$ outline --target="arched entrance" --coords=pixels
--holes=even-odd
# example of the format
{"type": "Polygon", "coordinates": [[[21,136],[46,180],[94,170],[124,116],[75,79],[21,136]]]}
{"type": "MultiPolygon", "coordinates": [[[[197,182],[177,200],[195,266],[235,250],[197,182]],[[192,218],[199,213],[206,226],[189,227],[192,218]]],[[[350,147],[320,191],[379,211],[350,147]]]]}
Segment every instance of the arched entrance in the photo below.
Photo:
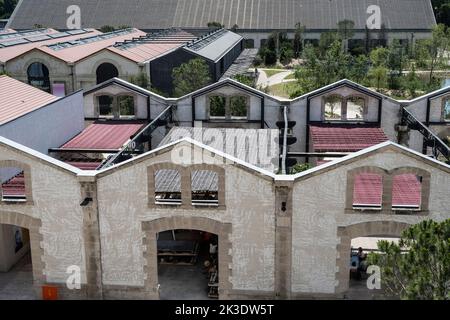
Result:
{"type": "Polygon", "coordinates": [[[350,261],[351,245],[352,239],[363,237],[400,237],[402,232],[406,229],[410,227],[410,224],[392,221],[375,221],[373,222],[366,222],[352,225],[345,227],[338,227],[337,237],[340,241],[337,247],[337,257],[336,264],[338,268],[336,275],[337,284],[336,289],[336,294],[342,294],[349,290],[350,274],[350,261]]]}
{"type": "Polygon", "coordinates": [[[109,63],[103,63],[97,68],[96,73],[97,84],[99,84],[111,79],[119,76],[119,74],[118,70],[113,64],[109,63]]]}
{"type": "Polygon", "coordinates": [[[28,82],[29,84],[42,90],[51,93],[51,87],[50,83],[49,70],[44,64],[37,62],[35,62],[30,65],[27,70],[28,82]]]}
{"type": "Polygon", "coordinates": [[[146,275],[145,288],[146,292],[155,293],[155,298],[160,298],[157,288],[159,284],[158,271],[158,234],[169,231],[176,230],[190,230],[198,232],[205,232],[210,234],[217,235],[218,241],[218,290],[219,299],[226,299],[231,288],[231,284],[229,281],[231,274],[230,268],[232,260],[230,255],[231,243],[230,239],[231,233],[231,224],[223,223],[208,218],[188,217],[173,217],[158,219],[147,222],[143,222],[142,228],[145,233],[145,237],[144,242],[146,249],[144,253],[144,258],[146,262],[144,269],[146,275]]]}
{"type": "MultiPolygon", "coordinates": [[[[39,291],[37,291],[41,285],[45,283],[46,279],[43,273],[45,266],[42,259],[44,254],[41,244],[43,240],[42,234],[38,231],[41,226],[41,220],[24,215],[19,213],[0,211],[0,226],[5,226],[9,229],[12,228],[15,232],[14,236],[17,238],[19,230],[20,230],[24,233],[19,235],[24,244],[29,241],[29,246],[31,254],[32,272],[32,279],[30,285],[34,287],[35,296],[39,297],[39,291]]],[[[19,246],[16,250],[21,250],[19,246]]],[[[4,277],[8,277],[7,273],[4,277]]]]}

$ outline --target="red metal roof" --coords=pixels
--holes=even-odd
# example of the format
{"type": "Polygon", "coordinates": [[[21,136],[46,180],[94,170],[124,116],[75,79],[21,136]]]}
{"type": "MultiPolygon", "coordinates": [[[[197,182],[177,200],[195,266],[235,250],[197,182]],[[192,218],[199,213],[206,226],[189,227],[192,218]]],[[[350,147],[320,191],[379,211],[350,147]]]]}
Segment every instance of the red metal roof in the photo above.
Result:
{"type": "Polygon", "coordinates": [[[3,197],[7,196],[10,197],[25,196],[25,181],[23,172],[9,180],[3,184],[2,185],[2,193],[3,197]]]}
{"type": "Polygon", "coordinates": [[[58,99],[59,98],[22,82],[6,76],[0,76],[0,125],[4,124],[35,110],[40,108],[58,99]]]}
{"type": "MultiPolygon", "coordinates": [[[[381,206],[382,201],[383,185],[382,178],[379,174],[364,173],[356,176],[355,179],[355,184],[353,200],[353,205],[376,206],[381,206]]],[[[419,207],[421,204],[421,183],[416,175],[412,174],[402,174],[394,177],[393,181],[392,200],[393,206],[408,207],[419,207]]]]}
{"type": "Polygon", "coordinates": [[[339,127],[335,126],[310,126],[310,129],[314,152],[356,152],[389,140],[382,129],[376,127],[348,126],[343,126],[339,127]]]}
{"type": "Polygon", "coordinates": [[[84,131],[60,148],[67,149],[94,150],[118,150],[134,135],[142,128],[143,124],[142,122],[126,122],[113,121],[109,122],[96,122],[87,127],[84,131]]]}
{"type": "Polygon", "coordinates": [[[73,161],[69,161],[65,163],[67,163],[79,169],[84,170],[95,170],[100,166],[102,162],[99,161],[99,162],[73,161]]]}

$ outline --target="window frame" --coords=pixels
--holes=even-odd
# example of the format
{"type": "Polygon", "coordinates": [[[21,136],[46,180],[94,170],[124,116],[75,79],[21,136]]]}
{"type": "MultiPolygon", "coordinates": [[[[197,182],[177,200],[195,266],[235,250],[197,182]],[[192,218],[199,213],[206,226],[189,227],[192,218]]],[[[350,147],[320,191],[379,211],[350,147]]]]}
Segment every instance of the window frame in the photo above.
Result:
{"type": "Polygon", "coordinates": [[[442,98],[442,121],[448,123],[450,123],[450,95],[447,95],[442,98]],[[446,106],[447,102],[449,106],[449,114],[448,112],[449,117],[447,119],[446,116],[446,106]]]}
{"type": "Polygon", "coordinates": [[[207,102],[207,116],[208,120],[215,121],[243,122],[247,122],[249,119],[250,110],[250,106],[251,96],[244,94],[234,94],[228,95],[220,93],[212,93],[206,96],[207,102]],[[222,97],[225,101],[225,116],[211,116],[211,97],[222,97]],[[246,115],[241,117],[237,116],[233,116],[231,112],[231,103],[233,98],[243,98],[246,104],[246,115]]]}

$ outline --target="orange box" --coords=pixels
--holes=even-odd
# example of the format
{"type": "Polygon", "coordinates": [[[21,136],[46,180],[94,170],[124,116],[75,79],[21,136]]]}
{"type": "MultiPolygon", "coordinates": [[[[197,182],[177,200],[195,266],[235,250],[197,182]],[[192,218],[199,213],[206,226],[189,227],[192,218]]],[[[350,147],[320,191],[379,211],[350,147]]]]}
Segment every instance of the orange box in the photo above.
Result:
{"type": "Polygon", "coordinates": [[[48,300],[46,301],[54,300],[58,300],[58,288],[54,286],[48,286],[48,285],[42,287],[42,294],[43,300],[48,300]]]}

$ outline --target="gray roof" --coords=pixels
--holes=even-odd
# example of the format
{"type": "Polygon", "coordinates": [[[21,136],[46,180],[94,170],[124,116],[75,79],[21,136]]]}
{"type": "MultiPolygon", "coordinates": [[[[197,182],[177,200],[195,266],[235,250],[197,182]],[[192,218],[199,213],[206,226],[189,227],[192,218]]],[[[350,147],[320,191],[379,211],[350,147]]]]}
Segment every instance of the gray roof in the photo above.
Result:
{"type": "Polygon", "coordinates": [[[36,24],[65,30],[67,17],[66,11],[69,5],[80,5],[81,11],[82,27],[91,27],[96,28],[106,25],[118,26],[127,25],[142,29],[158,29],[171,27],[194,28],[201,28],[206,27],[207,23],[214,21],[220,22],[229,28],[236,24],[242,29],[294,29],[295,24],[300,22],[310,29],[334,29],[339,21],[346,19],[354,20],[356,29],[364,29],[368,15],[367,8],[371,5],[377,5],[381,8],[382,20],[387,29],[429,29],[436,23],[430,0],[125,0],[21,0],[10,20],[9,28],[22,29],[32,28],[36,24]]]}
{"type": "Polygon", "coordinates": [[[234,48],[243,38],[239,35],[225,29],[222,29],[206,35],[190,43],[184,47],[184,49],[195,54],[215,62],[217,61],[230,50],[234,48]]]}
{"type": "MultiPolygon", "coordinates": [[[[239,159],[268,170],[275,173],[278,169],[279,153],[279,148],[277,139],[279,136],[279,131],[275,129],[219,129],[215,128],[211,130],[205,128],[197,129],[186,127],[174,127],[162,141],[160,147],[179,140],[184,137],[189,137],[213,148],[219,151],[226,152],[239,159]],[[261,148],[257,147],[267,138],[267,148],[266,152],[260,152],[261,148]],[[242,142],[247,140],[248,142],[240,145],[235,142],[242,142]],[[250,158],[255,155],[258,155],[254,161],[250,158]]],[[[180,173],[174,170],[161,170],[156,173],[155,180],[155,184],[156,192],[167,193],[180,193],[180,188],[181,178],[180,173]]],[[[218,176],[216,173],[207,171],[195,171],[192,176],[192,191],[196,192],[209,191],[218,191],[218,176]]]]}

